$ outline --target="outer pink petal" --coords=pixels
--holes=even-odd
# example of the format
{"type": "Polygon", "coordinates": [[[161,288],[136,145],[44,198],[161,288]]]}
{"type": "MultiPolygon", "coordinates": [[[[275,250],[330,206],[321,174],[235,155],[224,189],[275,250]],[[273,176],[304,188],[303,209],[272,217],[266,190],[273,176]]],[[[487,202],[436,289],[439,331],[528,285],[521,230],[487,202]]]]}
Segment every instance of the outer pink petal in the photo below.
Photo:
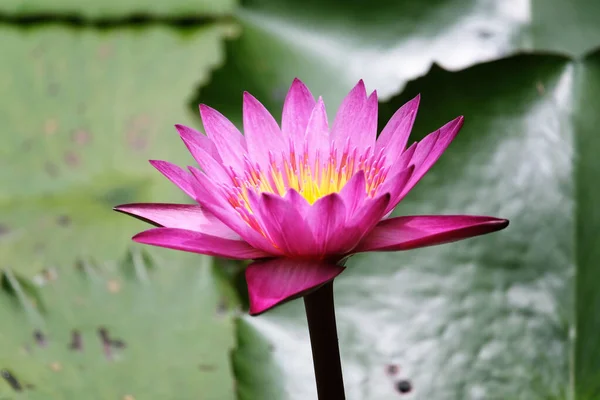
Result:
{"type": "Polygon", "coordinates": [[[150,160],[150,164],[156,168],[160,172],[189,196],[194,199],[196,198],[194,189],[193,189],[191,181],[192,178],[189,173],[177,166],[173,164],[166,161],[154,160],[150,160]]]}
{"type": "MultiPolygon", "coordinates": [[[[355,135],[355,131],[361,116],[361,112],[363,112],[363,108],[367,102],[366,90],[362,78],[358,83],[349,93],[344,99],[336,115],[331,132],[331,140],[335,141],[336,147],[340,148],[345,145],[347,138],[355,135]]],[[[360,133],[356,132],[357,136],[360,133]]]]}
{"type": "Polygon", "coordinates": [[[217,149],[212,141],[206,136],[198,131],[194,129],[180,124],[176,124],[175,126],[181,138],[184,142],[190,151],[192,155],[196,158],[195,149],[200,148],[209,154],[216,160],[220,162],[222,161],[217,149]]]}
{"type": "Polygon", "coordinates": [[[228,239],[241,240],[240,236],[224,224],[210,212],[203,208],[197,205],[175,204],[147,203],[135,203],[116,206],[114,210],[127,214],[158,226],[191,230],[228,239]]]}
{"type": "Polygon", "coordinates": [[[199,203],[213,214],[227,226],[238,234],[245,240],[253,246],[275,255],[280,255],[283,253],[274,247],[267,239],[258,232],[251,228],[242,218],[238,212],[231,205],[224,196],[221,190],[203,173],[195,168],[189,167],[196,181],[194,188],[199,203]]]}
{"type": "Polygon", "coordinates": [[[417,144],[417,147],[410,163],[415,165],[415,170],[409,182],[401,194],[400,199],[404,197],[418,182],[427,172],[439,158],[456,136],[463,124],[464,118],[461,116],[451,121],[436,131],[430,134],[417,144]]]}
{"type": "Polygon", "coordinates": [[[412,176],[414,172],[414,165],[412,165],[407,168],[401,171],[400,171],[390,178],[389,178],[383,183],[379,189],[379,193],[386,193],[386,192],[390,194],[390,199],[385,214],[389,213],[398,203],[401,199],[401,195],[404,191],[404,189],[412,176]]]}
{"type": "Polygon", "coordinates": [[[242,260],[249,259],[255,259],[269,257],[269,254],[255,248],[243,241],[227,239],[206,234],[194,231],[174,228],[154,228],[135,235],[132,239],[137,242],[162,247],[178,250],[208,255],[242,260]]]}
{"type": "Polygon", "coordinates": [[[210,154],[203,149],[198,147],[195,143],[186,143],[191,152],[201,168],[205,173],[206,175],[210,176],[213,182],[226,185],[231,185],[232,181],[231,175],[225,168],[222,163],[213,158],[210,154]]]}
{"type": "Polygon", "coordinates": [[[285,195],[284,198],[290,202],[290,205],[302,215],[305,216],[309,213],[311,206],[306,199],[295,190],[290,188],[285,195]]]}
{"type": "Polygon", "coordinates": [[[398,156],[404,152],[414,123],[420,100],[420,95],[417,96],[405,104],[399,109],[394,114],[382,131],[377,140],[376,145],[376,152],[385,149],[386,157],[386,165],[394,164],[398,156]]]}
{"type": "Polygon", "coordinates": [[[254,262],[247,268],[246,274],[250,303],[250,315],[257,315],[279,304],[302,296],[332,280],[343,271],[344,267],[324,262],[289,259],[274,259],[254,262]]]}
{"type": "Polygon", "coordinates": [[[283,197],[267,193],[263,193],[258,199],[258,210],[263,224],[278,244],[284,251],[286,255],[291,257],[304,256],[310,256],[315,254],[316,244],[312,233],[301,212],[303,205],[297,206],[298,199],[291,194],[283,197]]]}
{"type": "Polygon", "coordinates": [[[304,138],[306,130],[312,111],[316,104],[313,96],[307,87],[299,79],[295,78],[286,97],[283,108],[282,119],[282,132],[283,136],[289,139],[297,151],[302,151],[304,142],[304,138]]]}
{"type": "Polygon", "coordinates": [[[378,102],[376,90],[374,91],[365,102],[361,110],[355,115],[346,115],[346,118],[349,118],[349,124],[339,129],[346,129],[346,132],[340,132],[336,134],[336,142],[337,146],[348,146],[348,151],[352,151],[357,148],[357,154],[364,154],[367,149],[373,151],[375,144],[377,133],[377,124],[378,102]]]}
{"type": "Polygon", "coordinates": [[[316,201],[309,210],[306,220],[311,228],[315,242],[318,247],[316,250],[316,255],[341,254],[346,249],[351,238],[351,234],[343,229],[346,218],[346,208],[342,199],[338,193],[334,193],[323,197],[316,201]]]}
{"type": "Polygon", "coordinates": [[[366,180],[364,170],[360,170],[355,173],[339,192],[345,204],[347,213],[349,216],[353,215],[355,210],[361,206],[367,197],[366,188],[366,180]]]}
{"type": "MultiPolygon", "coordinates": [[[[417,148],[418,143],[415,142],[398,157],[396,157],[396,161],[391,165],[389,165],[388,170],[387,176],[390,177],[397,175],[400,172],[406,169],[409,165],[414,164],[413,158],[417,148]]],[[[386,156],[386,165],[388,165],[386,156]]]]}
{"type": "Polygon", "coordinates": [[[381,221],[357,247],[354,252],[381,251],[391,251],[406,250],[451,242],[500,230],[508,226],[509,221],[492,217],[460,215],[452,216],[404,216],[381,221]]]}
{"type": "Polygon", "coordinates": [[[383,217],[390,201],[391,197],[389,193],[385,193],[375,198],[369,199],[359,208],[353,216],[353,219],[348,221],[347,224],[350,228],[356,228],[359,230],[361,238],[367,235],[380,221],[383,217]]]}
{"type": "Polygon", "coordinates": [[[270,211],[263,206],[262,201],[262,195],[253,191],[248,191],[247,195],[252,215],[256,221],[261,230],[270,242],[274,244],[275,247],[281,250],[283,254],[287,254],[287,243],[286,238],[282,236],[280,230],[273,226],[270,211]]]}
{"type": "Polygon", "coordinates": [[[345,254],[350,253],[360,242],[378,223],[385,215],[385,211],[390,201],[390,194],[386,193],[378,197],[367,199],[357,211],[348,217],[346,225],[343,229],[348,238],[344,248],[341,249],[341,253],[345,254]]]}
{"type": "Polygon", "coordinates": [[[224,165],[232,167],[236,172],[243,171],[244,167],[243,156],[247,154],[245,140],[243,136],[239,131],[230,121],[217,111],[205,105],[201,104],[199,108],[205,131],[210,139],[214,144],[218,151],[224,165]]]}
{"type": "Polygon", "coordinates": [[[284,145],[283,137],[277,123],[267,109],[255,98],[250,94],[244,91],[243,102],[243,119],[244,133],[250,158],[256,163],[263,167],[269,163],[270,159],[269,152],[278,157],[289,148],[284,145]]]}
{"type": "Polygon", "coordinates": [[[216,207],[226,209],[232,214],[237,214],[231,205],[227,201],[225,197],[226,187],[217,184],[207,177],[205,173],[197,168],[189,166],[188,168],[192,175],[192,179],[191,182],[196,195],[197,202],[219,218],[220,220],[224,220],[219,215],[213,212],[211,208],[216,207]]]}
{"type": "Polygon", "coordinates": [[[309,156],[309,165],[314,165],[314,164],[318,156],[321,163],[330,153],[330,144],[328,120],[324,103],[321,97],[319,97],[317,103],[311,113],[305,132],[305,147],[296,150],[303,152],[306,150],[309,156]]]}

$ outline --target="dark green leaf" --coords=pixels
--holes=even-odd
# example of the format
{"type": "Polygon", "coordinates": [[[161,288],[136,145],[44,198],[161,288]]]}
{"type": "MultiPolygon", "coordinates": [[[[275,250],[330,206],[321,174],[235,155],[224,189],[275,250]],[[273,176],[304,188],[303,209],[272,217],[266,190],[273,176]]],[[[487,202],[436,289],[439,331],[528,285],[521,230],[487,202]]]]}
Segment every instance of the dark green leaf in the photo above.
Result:
{"type": "Polygon", "coordinates": [[[600,329],[600,295],[597,286],[600,281],[600,211],[600,190],[597,184],[600,173],[600,164],[597,159],[600,152],[600,113],[600,50],[585,59],[584,63],[577,65],[576,97],[572,111],[576,130],[575,142],[576,146],[575,194],[577,202],[575,206],[576,223],[575,238],[576,255],[575,260],[577,267],[575,283],[576,294],[575,298],[577,315],[575,329],[576,334],[574,378],[578,399],[590,400],[600,397],[600,343],[598,336],[600,329]]]}
{"type": "MultiPolygon", "coordinates": [[[[299,77],[318,95],[323,95],[331,113],[336,109],[343,95],[360,79],[364,79],[369,89],[377,89],[380,98],[387,99],[401,90],[407,81],[423,75],[436,63],[449,70],[458,70],[485,61],[493,60],[524,51],[559,52],[577,57],[600,45],[600,2],[593,0],[509,0],[497,1],[475,0],[439,0],[429,1],[413,0],[347,1],[325,0],[250,0],[239,13],[244,33],[237,42],[229,44],[228,64],[205,91],[202,101],[211,101],[215,106],[228,105],[244,90],[260,91],[261,99],[269,105],[279,104],[293,78],[299,77]]],[[[240,108],[227,109],[228,115],[234,115],[240,108]]]]}
{"type": "MultiPolygon", "coordinates": [[[[397,209],[395,214],[484,214],[510,218],[511,224],[506,231],[454,244],[406,252],[365,254],[351,258],[348,270],[336,280],[336,307],[348,399],[396,399],[399,380],[409,380],[414,399],[568,399],[575,393],[583,400],[598,398],[600,348],[597,339],[600,310],[597,293],[598,269],[598,197],[596,188],[599,114],[595,111],[599,106],[600,58],[598,52],[581,63],[551,56],[519,56],[451,73],[436,67],[425,77],[409,84],[403,94],[380,106],[382,123],[403,103],[420,92],[423,99],[412,139],[417,140],[457,115],[466,115],[464,129],[433,169],[397,209]]],[[[314,381],[302,302],[296,301],[264,316],[246,319],[246,329],[252,329],[254,336],[275,346],[266,363],[261,363],[265,375],[283,374],[284,399],[315,398],[314,381]]],[[[251,397],[241,392],[241,399],[274,398],[258,394],[266,385],[255,386],[251,397]]],[[[235,364],[247,362],[247,343],[236,352],[235,364]]],[[[251,385],[244,375],[237,375],[240,385],[251,385]]]]}

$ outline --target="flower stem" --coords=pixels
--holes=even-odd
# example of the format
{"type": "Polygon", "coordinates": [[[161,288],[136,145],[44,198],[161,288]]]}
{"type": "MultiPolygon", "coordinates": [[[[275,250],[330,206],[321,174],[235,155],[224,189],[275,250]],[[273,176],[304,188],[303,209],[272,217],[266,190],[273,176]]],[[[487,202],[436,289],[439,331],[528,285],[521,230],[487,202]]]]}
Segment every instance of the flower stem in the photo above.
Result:
{"type": "Polygon", "coordinates": [[[318,396],[318,400],[344,400],[345,396],[336,325],[333,294],[333,281],[324,285],[315,291],[305,296],[304,300],[310,336],[318,396]]]}

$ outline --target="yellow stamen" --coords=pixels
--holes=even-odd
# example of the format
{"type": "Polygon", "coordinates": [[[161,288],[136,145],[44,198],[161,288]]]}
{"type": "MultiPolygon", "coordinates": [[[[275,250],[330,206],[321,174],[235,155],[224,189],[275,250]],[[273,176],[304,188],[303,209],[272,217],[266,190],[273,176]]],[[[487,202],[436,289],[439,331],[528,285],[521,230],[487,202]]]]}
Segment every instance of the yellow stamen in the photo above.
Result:
{"type": "Polygon", "coordinates": [[[336,153],[332,152],[327,157],[322,157],[323,153],[317,153],[311,163],[306,153],[298,155],[292,150],[288,157],[279,164],[272,159],[266,170],[262,171],[247,164],[247,170],[243,176],[232,176],[232,183],[239,189],[237,199],[230,200],[233,206],[243,206],[252,215],[248,197],[249,190],[259,193],[272,193],[283,197],[288,189],[294,189],[307,200],[309,204],[314,204],[317,200],[332,193],[339,193],[357,171],[364,170],[366,181],[365,193],[373,198],[377,192],[377,188],[385,179],[386,171],[382,171],[383,160],[379,157],[361,155],[357,158],[356,151],[350,153],[346,151],[338,158],[336,153]]]}

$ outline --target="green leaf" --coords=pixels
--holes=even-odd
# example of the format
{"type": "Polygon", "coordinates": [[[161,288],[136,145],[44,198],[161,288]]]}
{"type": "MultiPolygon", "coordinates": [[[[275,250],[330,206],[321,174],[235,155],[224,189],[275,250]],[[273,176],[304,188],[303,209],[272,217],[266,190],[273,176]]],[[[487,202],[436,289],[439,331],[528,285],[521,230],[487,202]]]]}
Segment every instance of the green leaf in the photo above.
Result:
{"type": "MultiPolygon", "coordinates": [[[[286,398],[284,375],[282,371],[274,365],[272,359],[275,346],[267,336],[260,333],[245,319],[239,318],[236,322],[236,348],[232,354],[232,362],[235,376],[240,377],[236,382],[236,390],[239,399],[256,399],[273,400],[286,398]]],[[[290,373],[291,381],[287,382],[288,386],[296,381],[300,383],[306,383],[306,379],[298,380],[290,373]]],[[[293,364],[296,354],[286,360],[281,360],[282,366],[289,363],[293,364]]]]}
{"type": "MultiPolygon", "coordinates": [[[[238,13],[245,34],[229,46],[227,65],[206,90],[213,105],[236,99],[243,90],[262,90],[262,101],[273,106],[280,102],[293,78],[298,77],[318,94],[323,94],[330,110],[335,110],[345,94],[360,79],[364,79],[368,88],[377,90],[380,98],[386,100],[401,91],[407,81],[426,74],[433,62],[449,70],[459,70],[481,62],[493,60],[524,51],[560,52],[572,56],[579,56],[600,45],[599,2],[592,0],[512,0],[508,1],[418,0],[343,1],[301,0],[250,0],[238,13]]],[[[239,112],[237,107],[227,111],[229,116],[239,112]]]]}
{"type": "Polygon", "coordinates": [[[587,57],[585,62],[577,66],[575,87],[577,88],[573,110],[572,110],[575,129],[575,146],[577,153],[575,175],[575,223],[576,252],[575,259],[577,267],[575,282],[576,325],[577,339],[574,351],[575,364],[574,377],[578,399],[593,399],[600,397],[600,343],[597,336],[600,331],[600,295],[597,289],[597,284],[600,280],[600,212],[598,205],[600,201],[600,190],[597,183],[600,172],[598,157],[600,153],[600,137],[598,129],[600,119],[598,111],[600,107],[600,50],[587,57]]]}
{"type": "Polygon", "coordinates": [[[134,16],[144,16],[178,18],[193,18],[226,15],[234,11],[238,0],[179,0],[163,1],[125,0],[105,0],[101,1],[85,0],[3,0],[0,4],[0,13],[16,17],[23,17],[53,15],[63,15],[81,17],[88,19],[121,19],[134,16]]]}
{"type": "Polygon", "coordinates": [[[41,269],[72,264],[76,257],[83,256],[104,261],[124,252],[132,235],[147,225],[113,212],[112,207],[120,203],[149,201],[184,202],[186,197],[148,164],[147,159],[166,159],[182,165],[191,164],[192,160],[173,127],[175,123],[197,123],[196,113],[188,109],[187,102],[198,86],[207,82],[210,71],[223,61],[222,42],[232,27],[215,24],[188,30],[178,30],[161,26],[112,30],[69,28],[55,25],[29,29],[0,26],[0,91],[2,95],[0,111],[2,145],[0,151],[0,255],[3,264],[29,277],[41,269]]]}
{"type": "Polygon", "coordinates": [[[560,52],[575,57],[579,57],[591,51],[600,45],[600,27],[598,15],[600,15],[600,3],[593,0],[576,0],[565,2],[561,0],[529,0],[531,9],[531,27],[525,37],[525,41],[531,41],[533,49],[560,52]]]}
{"type": "Polygon", "coordinates": [[[233,382],[230,377],[228,349],[233,345],[231,310],[236,305],[233,294],[220,290],[224,283],[215,279],[211,258],[194,255],[174,256],[174,252],[158,253],[151,257],[136,247],[122,263],[98,267],[85,259],[71,268],[45,271],[34,279],[38,287],[23,286],[28,280],[20,279],[11,269],[3,272],[4,284],[0,290],[0,318],[2,325],[0,336],[0,368],[4,379],[0,379],[0,399],[119,399],[234,399],[233,382]]]}
{"type": "MultiPolygon", "coordinates": [[[[600,349],[597,338],[600,321],[600,297],[597,292],[599,235],[598,192],[597,188],[599,139],[600,52],[576,63],[556,56],[520,56],[485,64],[452,74],[435,66],[427,76],[408,84],[403,94],[380,106],[381,123],[387,120],[398,107],[418,93],[423,94],[412,140],[416,140],[462,113],[467,118],[462,132],[424,179],[395,211],[399,215],[426,214],[481,214],[510,218],[511,224],[506,231],[453,244],[405,252],[364,254],[350,258],[348,270],[336,279],[335,291],[340,343],[348,398],[366,400],[401,398],[395,387],[400,380],[410,380],[414,399],[571,399],[594,399],[600,397],[600,349]]],[[[297,399],[316,398],[305,317],[301,301],[295,301],[263,316],[244,319],[245,329],[252,334],[236,349],[233,360],[241,399],[297,399]],[[252,354],[250,340],[273,347],[248,375],[252,354]],[[276,383],[265,381],[272,374],[283,375],[276,383]]]]}

